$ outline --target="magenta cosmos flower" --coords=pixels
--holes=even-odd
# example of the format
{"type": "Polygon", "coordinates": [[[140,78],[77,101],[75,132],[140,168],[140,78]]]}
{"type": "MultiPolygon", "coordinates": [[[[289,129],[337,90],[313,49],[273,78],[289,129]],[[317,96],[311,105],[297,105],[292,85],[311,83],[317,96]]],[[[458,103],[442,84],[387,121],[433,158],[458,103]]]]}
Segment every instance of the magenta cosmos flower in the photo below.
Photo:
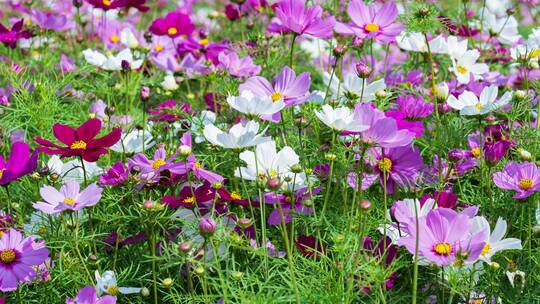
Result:
{"type": "Polygon", "coordinates": [[[75,299],[69,298],[69,296],[66,300],[66,304],[116,304],[116,298],[110,295],[106,295],[102,297],[97,297],[96,289],[92,286],[86,286],[79,290],[75,299]]]}
{"type": "Polygon", "coordinates": [[[187,157],[187,162],[185,163],[186,169],[186,173],[193,172],[198,179],[205,180],[210,183],[222,182],[225,178],[218,174],[205,169],[202,164],[198,161],[195,156],[192,152],[192,141],[191,132],[187,131],[182,137],[180,141],[180,153],[188,154],[185,151],[189,151],[189,155],[187,157]]]}
{"type": "Polygon", "coordinates": [[[32,33],[28,30],[23,30],[24,20],[25,19],[21,19],[21,20],[15,23],[10,30],[1,24],[0,25],[0,41],[6,45],[11,48],[15,48],[18,40],[24,38],[26,39],[32,37],[32,33]]]}
{"type": "Polygon", "coordinates": [[[323,19],[322,18],[323,9],[319,6],[305,7],[305,0],[283,0],[278,3],[275,9],[276,16],[272,21],[268,29],[273,32],[291,32],[297,35],[301,35],[306,34],[321,38],[331,38],[333,35],[333,28],[335,24],[335,20],[333,16],[323,19]]]}
{"type": "Polygon", "coordinates": [[[512,198],[523,199],[530,196],[540,189],[540,171],[536,164],[529,162],[525,162],[521,164],[511,161],[506,164],[503,171],[494,173],[493,180],[494,182],[499,188],[507,190],[513,190],[517,192],[512,198]]]}
{"type": "Polygon", "coordinates": [[[63,157],[79,156],[87,162],[96,162],[101,155],[109,153],[107,148],[113,145],[119,141],[121,136],[121,130],[115,127],[112,132],[100,138],[95,138],[101,130],[101,120],[96,118],[88,120],[76,129],[66,125],[56,123],[53,127],[54,136],[67,147],[60,146],[40,137],[35,140],[43,147],[37,148],[43,153],[51,155],[59,155],[63,157]]]}
{"type": "Polygon", "coordinates": [[[418,234],[419,238],[418,243],[418,255],[424,258],[431,263],[441,266],[446,266],[457,261],[468,262],[478,259],[485,245],[486,229],[472,235],[470,234],[471,223],[471,219],[468,214],[458,213],[452,209],[442,208],[430,210],[427,216],[418,218],[418,233],[416,229],[416,220],[411,221],[407,228],[411,235],[398,239],[398,244],[404,246],[411,254],[415,254],[416,246],[416,235],[418,234]]]}
{"type": "Polygon", "coordinates": [[[103,189],[98,186],[94,183],[90,184],[86,189],[81,192],[79,183],[75,181],[67,181],[60,189],[59,191],[53,187],[46,185],[40,188],[40,194],[44,202],[40,201],[33,204],[34,208],[48,214],[56,214],[68,210],[73,211],[77,211],[87,207],[94,206],[100,200],[103,189]]]}
{"type": "Polygon", "coordinates": [[[158,18],[153,21],[149,29],[150,32],[156,35],[161,36],[168,36],[171,38],[175,38],[183,35],[187,37],[191,35],[195,28],[195,27],[191,20],[190,16],[182,12],[170,12],[163,18],[158,18]]]}
{"type": "Polygon", "coordinates": [[[100,184],[102,185],[117,186],[123,184],[127,179],[129,175],[129,172],[122,162],[116,162],[108,171],[100,176],[100,184]]]}
{"type": "Polygon", "coordinates": [[[15,180],[35,170],[37,166],[37,160],[38,154],[36,150],[30,155],[30,150],[27,144],[23,142],[15,142],[12,146],[11,154],[6,162],[0,154],[0,185],[6,185],[15,180]]]}
{"type": "Polygon", "coordinates": [[[17,289],[18,283],[31,281],[35,277],[36,273],[35,268],[46,261],[49,255],[48,250],[43,246],[36,243],[32,237],[23,238],[23,235],[18,231],[14,229],[9,229],[7,233],[3,233],[0,239],[0,290],[3,292],[13,291],[17,289]]]}
{"type": "Polygon", "coordinates": [[[187,170],[186,164],[179,162],[173,162],[177,155],[174,154],[168,158],[165,148],[159,148],[154,152],[153,159],[149,160],[143,153],[138,153],[128,160],[128,166],[130,170],[135,170],[140,172],[142,180],[146,183],[154,183],[160,180],[162,172],[168,171],[175,174],[185,174],[187,170]]]}
{"type": "Polygon", "coordinates": [[[347,8],[347,12],[352,22],[348,24],[337,22],[335,28],[336,32],[346,35],[354,35],[363,39],[373,39],[380,43],[388,43],[394,40],[397,35],[404,29],[400,24],[395,23],[398,12],[395,2],[389,1],[376,10],[374,6],[366,6],[362,0],[351,0],[347,8]]]}
{"type": "Polygon", "coordinates": [[[305,72],[301,74],[297,77],[294,71],[286,65],[279,74],[273,79],[271,84],[266,78],[259,76],[252,77],[238,87],[241,94],[244,91],[250,91],[257,96],[268,96],[274,101],[283,100],[288,107],[304,103],[310,95],[309,93],[309,89],[311,81],[309,73],[305,72]]]}
{"type": "Polygon", "coordinates": [[[218,57],[220,67],[228,71],[230,75],[238,78],[254,76],[259,74],[261,70],[261,66],[255,64],[250,56],[240,58],[236,52],[221,52],[218,57]]]}

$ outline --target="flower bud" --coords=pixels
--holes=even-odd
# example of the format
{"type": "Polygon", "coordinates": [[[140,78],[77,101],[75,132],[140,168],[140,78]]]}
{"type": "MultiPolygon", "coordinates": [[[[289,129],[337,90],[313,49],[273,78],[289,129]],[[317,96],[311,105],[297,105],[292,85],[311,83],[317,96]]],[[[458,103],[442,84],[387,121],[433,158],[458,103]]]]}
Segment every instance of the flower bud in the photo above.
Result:
{"type": "Polygon", "coordinates": [[[345,239],[344,235],[341,234],[337,234],[335,237],[335,243],[342,243],[344,240],[345,239]]]}
{"type": "Polygon", "coordinates": [[[251,220],[251,219],[243,217],[239,219],[238,218],[237,225],[239,226],[243,229],[245,229],[249,227],[253,224],[251,220]]]}
{"type": "Polygon", "coordinates": [[[292,166],[291,167],[290,169],[292,173],[296,173],[297,174],[302,172],[302,166],[300,164],[296,164],[292,166]]]}
{"type": "Polygon", "coordinates": [[[191,243],[185,242],[183,242],[178,245],[178,250],[180,254],[187,254],[190,250],[191,252],[192,247],[191,243]]]}
{"type": "Polygon", "coordinates": [[[384,90],[378,90],[375,94],[376,98],[380,99],[384,98],[388,96],[388,93],[384,90]]]}
{"type": "Polygon", "coordinates": [[[58,180],[60,178],[59,174],[55,173],[52,173],[50,176],[51,180],[54,181],[58,180]]]}
{"type": "Polygon", "coordinates": [[[333,53],[334,57],[340,58],[341,57],[344,55],[347,49],[346,45],[338,45],[333,49],[333,53]]]}
{"type": "Polygon", "coordinates": [[[373,71],[373,69],[364,63],[360,62],[361,63],[357,63],[355,67],[356,68],[356,72],[358,77],[364,79],[369,77],[373,71]]]}
{"type": "Polygon", "coordinates": [[[372,205],[370,201],[365,199],[364,199],[360,201],[359,205],[360,209],[364,210],[368,210],[370,209],[372,205]]]}
{"type": "Polygon", "coordinates": [[[235,271],[232,272],[232,277],[236,280],[240,280],[243,276],[243,272],[235,271]]]}
{"type": "Polygon", "coordinates": [[[164,89],[168,91],[173,91],[177,89],[178,87],[178,85],[175,78],[172,74],[169,74],[165,76],[163,82],[162,80],[161,85],[163,88],[164,89]]]}
{"type": "Polygon", "coordinates": [[[532,157],[531,153],[526,150],[525,150],[519,147],[518,152],[521,158],[525,161],[529,161],[533,158],[532,157]]]}
{"type": "Polygon", "coordinates": [[[151,95],[149,87],[145,86],[143,86],[142,88],[141,86],[140,96],[143,101],[145,101],[149,99],[151,95]]]}
{"type": "Polygon", "coordinates": [[[121,62],[121,66],[123,71],[126,71],[131,69],[131,65],[129,61],[126,60],[122,60],[121,62]]]}
{"type": "Polygon", "coordinates": [[[496,262],[491,262],[490,265],[490,267],[494,269],[495,270],[499,269],[500,268],[500,264],[496,262]]]}
{"type": "Polygon", "coordinates": [[[205,272],[205,271],[204,267],[200,266],[193,269],[193,270],[196,275],[200,276],[204,274],[205,272]]]}
{"type": "Polygon", "coordinates": [[[212,183],[212,188],[213,188],[217,190],[221,189],[223,186],[224,185],[220,182],[214,182],[216,183],[212,183]]]}
{"type": "Polygon", "coordinates": [[[506,11],[507,15],[510,16],[515,14],[515,9],[513,8],[508,8],[506,11]]]}
{"type": "Polygon", "coordinates": [[[191,154],[192,150],[190,146],[186,145],[182,145],[179,147],[179,151],[182,156],[189,156],[191,154]]]}
{"type": "Polygon", "coordinates": [[[303,206],[304,206],[308,208],[309,208],[313,206],[313,202],[309,199],[307,199],[303,201],[303,206]]]}
{"type": "Polygon", "coordinates": [[[277,178],[276,177],[269,179],[267,182],[267,187],[270,189],[274,190],[279,188],[281,184],[280,180],[277,178]]]}
{"type": "Polygon", "coordinates": [[[153,36],[151,32],[145,32],[144,34],[144,38],[147,43],[150,44],[152,43],[152,40],[153,36]]]}
{"type": "Polygon", "coordinates": [[[170,288],[173,284],[174,282],[172,278],[169,277],[162,280],[162,285],[166,288],[170,288]]]}
{"type": "Polygon", "coordinates": [[[530,68],[534,70],[535,69],[539,69],[540,67],[539,63],[535,61],[530,61],[528,65],[530,68]]]}
{"type": "Polygon", "coordinates": [[[438,85],[438,86],[434,88],[435,92],[435,96],[437,99],[437,100],[442,102],[447,100],[449,94],[449,90],[448,85],[444,82],[443,82],[438,85]]]}
{"type": "Polygon", "coordinates": [[[198,226],[200,234],[206,237],[206,236],[210,236],[215,232],[216,228],[216,223],[213,219],[209,218],[201,218],[201,219],[198,226]]]}
{"type": "Polygon", "coordinates": [[[326,153],[325,155],[325,159],[329,161],[333,161],[335,160],[337,156],[335,154],[331,153],[326,153]]]}
{"type": "Polygon", "coordinates": [[[522,100],[527,96],[527,92],[523,90],[517,90],[516,92],[515,90],[515,95],[513,96],[515,96],[517,100],[522,100]]]}
{"type": "Polygon", "coordinates": [[[79,8],[83,5],[83,0],[73,0],[72,3],[74,7],[79,8]]]}
{"type": "Polygon", "coordinates": [[[465,154],[463,150],[457,149],[453,149],[448,152],[448,157],[450,161],[456,162],[461,160],[465,158],[466,155],[465,154]]]}
{"type": "Polygon", "coordinates": [[[146,297],[148,297],[150,294],[150,292],[148,288],[144,287],[142,288],[141,288],[140,292],[141,296],[146,297]]]}

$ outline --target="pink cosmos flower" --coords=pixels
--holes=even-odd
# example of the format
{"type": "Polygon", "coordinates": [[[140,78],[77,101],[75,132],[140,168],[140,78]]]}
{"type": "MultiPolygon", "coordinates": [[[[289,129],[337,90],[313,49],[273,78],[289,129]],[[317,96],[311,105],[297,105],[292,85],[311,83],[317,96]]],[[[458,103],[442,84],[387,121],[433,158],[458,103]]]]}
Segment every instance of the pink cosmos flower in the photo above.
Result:
{"type": "Polygon", "coordinates": [[[540,170],[537,165],[531,162],[525,162],[521,164],[511,161],[506,164],[503,171],[494,173],[493,178],[494,183],[501,189],[517,191],[513,198],[523,199],[528,197],[540,190],[540,170]]]}
{"type": "Polygon", "coordinates": [[[11,154],[6,162],[0,154],[0,185],[6,185],[31,172],[35,170],[37,166],[37,160],[38,154],[36,150],[30,155],[30,150],[27,144],[23,142],[15,142],[12,146],[12,150],[11,154]]]}
{"type": "Polygon", "coordinates": [[[189,15],[185,13],[181,12],[170,12],[163,18],[158,18],[153,21],[149,29],[150,32],[156,35],[161,36],[168,36],[171,38],[175,38],[183,35],[187,37],[191,35],[195,28],[194,24],[193,24],[189,15]]]}
{"type": "Polygon", "coordinates": [[[79,290],[75,299],[69,298],[69,296],[66,300],[66,304],[116,304],[116,297],[110,295],[106,295],[102,297],[97,297],[96,289],[92,286],[86,286],[79,290]]]}
{"type": "Polygon", "coordinates": [[[180,162],[173,162],[177,155],[178,154],[174,154],[168,158],[165,148],[159,148],[154,152],[153,159],[149,160],[143,153],[138,153],[128,160],[128,166],[130,170],[135,170],[139,172],[144,183],[154,183],[159,181],[163,172],[167,171],[176,174],[186,174],[186,166],[180,162]]]}
{"type": "Polygon", "coordinates": [[[68,181],[58,190],[51,186],[45,185],[40,190],[40,194],[44,202],[40,201],[33,204],[34,208],[48,214],[56,214],[67,210],[76,211],[80,210],[86,207],[95,206],[100,199],[103,189],[98,186],[94,183],[90,184],[86,189],[81,192],[79,183],[75,181],[68,181]]]}
{"type": "Polygon", "coordinates": [[[41,244],[36,243],[33,237],[24,238],[20,232],[14,229],[9,229],[7,233],[3,233],[0,239],[0,291],[5,292],[16,290],[19,283],[31,281],[36,275],[35,267],[45,262],[49,255],[49,251],[41,244]]]}
{"type": "Polygon", "coordinates": [[[227,70],[231,76],[238,77],[237,78],[254,76],[260,73],[261,69],[261,66],[255,64],[250,56],[240,58],[236,52],[221,52],[218,57],[219,61],[219,67],[227,70]]]}
{"type": "Polygon", "coordinates": [[[129,171],[126,168],[122,162],[116,162],[108,171],[100,176],[100,184],[103,185],[117,186],[123,184],[127,179],[129,175],[129,171]]]}
{"type": "Polygon", "coordinates": [[[18,40],[23,38],[27,39],[33,36],[29,30],[23,30],[24,20],[25,19],[21,19],[13,25],[10,30],[1,24],[0,25],[0,41],[6,45],[11,48],[15,48],[18,40]]]}
{"type": "Polygon", "coordinates": [[[272,32],[281,32],[286,33],[291,32],[300,36],[306,34],[321,38],[331,38],[333,34],[332,30],[335,24],[335,18],[331,16],[325,19],[322,19],[323,10],[319,5],[308,7],[305,6],[305,0],[282,0],[277,5],[275,9],[276,18],[273,18],[268,30],[272,32]]]}
{"type": "Polygon", "coordinates": [[[395,22],[398,14],[397,8],[394,2],[388,1],[377,10],[374,6],[366,6],[362,0],[351,0],[347,8],[347,12],[352,22],[348,24],[338,22],[335,27],[335,31],[344,35],[354,35],[363,39],[373,39],[378,42],[385,44],[393,41],[395,38],[403,29],[401,25],[395,22]]]}
{"type": "Polygon", "coordinates": [[[205,180],[210,183],[222,182],[225,178],[218,174],[205,169],[201,163],[196,160],[195,154],[191,153],[192,147],[192,143],[191,132],[187,131],[182,137],[180,141],[180,149],[189,150],[190,152],[187,158],[187,163],[185,164],[186,168],[186,172],[193,172],[196,177],[200,179],[205,180]]]}

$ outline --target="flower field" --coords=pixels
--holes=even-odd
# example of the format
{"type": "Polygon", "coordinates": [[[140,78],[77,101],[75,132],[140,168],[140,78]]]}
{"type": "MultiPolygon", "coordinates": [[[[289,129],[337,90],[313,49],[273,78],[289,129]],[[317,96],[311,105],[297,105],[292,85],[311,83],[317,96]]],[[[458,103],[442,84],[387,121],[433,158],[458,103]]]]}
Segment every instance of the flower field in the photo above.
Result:
{"type": "Polygon", "coordinates": [[[0,303],[110,304],[117,303],[467,303],[540,303],[540,66],[540,2],[534,0],[383,1],[337,0],[0,0],[0,291],[0,303]]]}

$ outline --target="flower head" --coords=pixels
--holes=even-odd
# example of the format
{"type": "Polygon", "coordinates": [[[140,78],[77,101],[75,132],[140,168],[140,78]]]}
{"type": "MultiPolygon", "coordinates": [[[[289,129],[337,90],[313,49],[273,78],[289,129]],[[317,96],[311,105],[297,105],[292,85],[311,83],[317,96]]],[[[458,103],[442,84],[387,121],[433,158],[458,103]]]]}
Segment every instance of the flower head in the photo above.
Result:
{"type": "Polygon", "coordinates": [[[13,25],[11,29],[8,29],[0,23],[0,42],[1,42],[11,48],[15,48],[18,40],[23,39],[27,39],[32,37],[32,33],[28,30],[23,30],[24,20],[25,19],[21,19],[13,25]]]}
{"type": "Polygon", "coordinates": [[[268,96],[256,96],[250,91],[245,90],[241,92],[240,96],[229,96],[227,99],[227,103],[234,109],[240,112],[249,116],[253,116],[270,115],[277,113],[286,106],[284,102],[282,97],[276,100],[268,96]]]}
{"type": "Polygon", "coordinates": [[[517,191],[513,197],[517,199],[523,199],[530,196],[540,189],[540,170],[536,164],[530,162],[518,163],[512,161],[507,163],[501,172],[496,172],[493,176],[493,180],[495,184],[498,187],[505,190],[512,190],[517,191]]]}
{"type": "Polygon", "coordinates": [[[334,130],[338,131],[342,131],[359,132],[367,130],[369,126],[361,121],[359,116],[357,113],[346,107],[333,108],[329,105],[322,105],[322,113],[316,110],[315,115],[326,125],[334,130]]]}
{"type": "Polygon", "coordinates": [[[299,36],[306,34],[321,38],[328,38],[332,37],[335,20],[333,16],[323,19],[322,16],[323,10],[319,5],[308,7],[305,6],[305,0],[282,0],[276,5],[275,12],[276,16],[272,21],[269,27],[269,30],[275,32],[292,32],[299,36]]]}
{"type": "Polygon", "coordinates": [[[191,20],[190,16],[182,12],[170,12],[163,18],[158,18],[153,21],[149,29],[150,32],[156,35],[161,36],[168,36],[171,38],[175,38],[183,35],[187,37],[191,35],[195,28],[195,27],[191,20]]]}
{"type": "Polygon", "coordinates": [[[100,296],[103,294],[107,294],[112,296],[116,296],[119,294],[126,294],[139,293],[142,288],[126,287],[119,287],[117,284],[116,276],[114,272],[109,270],[104,272],[101,276],[96,269],[95,275],[96,281],[96,287],[97,295],[100,296]]]}
{"type": "Polygon", "coordinates": [[[34,208],[48,214],[57,214],[67,210],[72,211],[80,210],[86,207],[95,206],[100,199],[103,189],[98,186],[94,183],[91,184],[81,192],[79,183],[74,181],[68,181],[58,190],[51,186],[46,185],[40,188],[40,195],[44,201],[40,201],[33,204],[34,208]]]}
{"type": "Polygon", "coordinates": [[[37,166],[37,159],[38,155],[37,150],[30,154],[30,150],[27,144],[23,142],[15,142],[12,146],[11,153],[7,161],[7,163],[0,154],[0,185],[6,185],[31,172],[35,170],[37,166]]]}
{"type": "Polygon", "coordinates": [[[68,297],[66,300],[66,304],[116,304],[116,297],[108,295],[101,297],[97,297],[96,289],[92,286],[87,286],[81,289],[80,289],[77,295],[74,299],[68,297]]]}
{"type": "Polygon", "coordinates": [[[254,76],[260,73],[261,69],[261,66],[255,64],[250,56],[240,58],[236,52],[221,52],[218,56],[219,66],[228,71],[230,75],[238,78],[254,76]]]}
{"type": "Polygon", "coordinates": [[[224,132],[216,127],[214,124],[209,124],[204,127],[203,133],[205,137],[210,143],[229,149],[241,149],[257,145],[270,140],[272,138],[263,136],[264,130],[259,134],[259,124],[254,121],[249,121],[244,125],[239,123],[231,127],[231,128],[228,132],[224,132]]]}
{"type": "Polygon", "coordinates": [[[499,108],[507,104],[512,99],[512,93],[506,92],[502,97],[497,100],[498,88],[495,84],[484,88],[481,93],[479,99],[473,92],[465,91],[456,98],[452,95],[450,95],[447,101],[448,105],[453,108],[460,111],[460,115],[479,115],[486,114],[499,108]]]}

